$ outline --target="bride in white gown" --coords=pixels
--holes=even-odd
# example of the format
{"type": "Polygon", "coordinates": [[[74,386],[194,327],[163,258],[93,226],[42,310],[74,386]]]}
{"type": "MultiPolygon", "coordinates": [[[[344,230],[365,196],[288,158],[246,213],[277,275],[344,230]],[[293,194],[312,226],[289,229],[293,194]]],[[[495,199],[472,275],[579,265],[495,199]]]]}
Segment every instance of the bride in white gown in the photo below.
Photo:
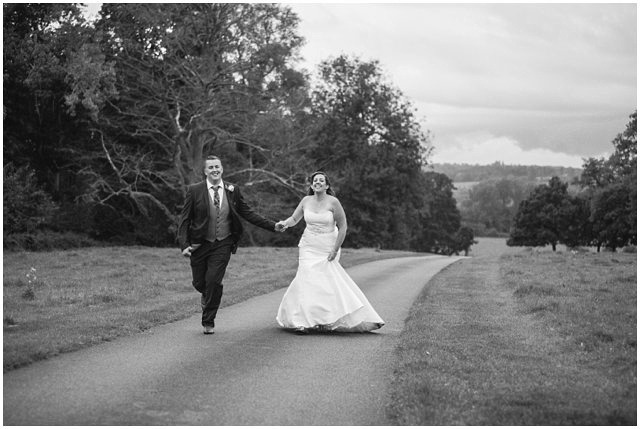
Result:
{"type": "Polygon", "coordinates": [[[385,323],[376,312],[362,292],[339,263],[340,247],[345,239],[347,226],[345,213],[338,199],[332,195],[328,178],[324,172],[315,172],[311,177],[311,186],[310,195],[304,197],[290,218],[280,222],[286,229],[295,225],[304,217],[306,223],[306,227],[299,243],[299,266],[295,277],[286,291],[278,310],[276,320],[281,327],[294,330],[298,334],[306,333],[311,330],[349,332],[366,332],[381,328],[385,323]]]}

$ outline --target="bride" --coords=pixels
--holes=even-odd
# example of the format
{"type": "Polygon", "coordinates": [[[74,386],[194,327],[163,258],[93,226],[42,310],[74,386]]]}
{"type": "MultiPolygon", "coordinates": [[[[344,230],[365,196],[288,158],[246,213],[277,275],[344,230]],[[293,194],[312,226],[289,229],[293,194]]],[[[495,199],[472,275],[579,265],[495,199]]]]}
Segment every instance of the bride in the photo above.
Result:
{"type": "Polygon", "coordinates": [[[299,243],[299,263],[297,273],[284,295],[278,310],[276,320],[281,327],[303,334],[313,331],[365,332],[381,328],[385,323],[376,312],[362,292],[339,263],[340,249],[346,235],[347,225],[345,213],[338,199],[333,195],[328,177],[324,172],[319,171],[312,174],[309,194],[303,198],[290,218],[278,223],[286,229],[295,225],[304,217],[306,227],[299,243]]]}

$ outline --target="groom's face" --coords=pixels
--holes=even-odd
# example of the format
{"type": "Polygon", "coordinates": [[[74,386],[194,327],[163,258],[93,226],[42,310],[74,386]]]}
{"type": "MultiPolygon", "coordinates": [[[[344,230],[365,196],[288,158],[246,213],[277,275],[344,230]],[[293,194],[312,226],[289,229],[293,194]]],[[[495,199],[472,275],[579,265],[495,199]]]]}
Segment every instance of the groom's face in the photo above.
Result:
{"type": "Polygon", "coordinates": [[[206,160],[205,163],[204,173],[208,180],[214,184],[218,184],[222,177],[223,168],[220,160],[217,159],[213,160],[206,160]]]}

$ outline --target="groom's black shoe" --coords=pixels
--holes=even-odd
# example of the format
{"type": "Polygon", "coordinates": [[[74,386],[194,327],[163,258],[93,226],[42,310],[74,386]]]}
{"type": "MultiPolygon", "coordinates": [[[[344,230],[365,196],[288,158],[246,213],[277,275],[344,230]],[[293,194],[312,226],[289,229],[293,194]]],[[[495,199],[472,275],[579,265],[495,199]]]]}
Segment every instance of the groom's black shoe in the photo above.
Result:
{"type": "Polygon", "coordinates": [[[204,330],[203,333],[206,334],[214,334],[214,326],[204,326],[204,330]]]}

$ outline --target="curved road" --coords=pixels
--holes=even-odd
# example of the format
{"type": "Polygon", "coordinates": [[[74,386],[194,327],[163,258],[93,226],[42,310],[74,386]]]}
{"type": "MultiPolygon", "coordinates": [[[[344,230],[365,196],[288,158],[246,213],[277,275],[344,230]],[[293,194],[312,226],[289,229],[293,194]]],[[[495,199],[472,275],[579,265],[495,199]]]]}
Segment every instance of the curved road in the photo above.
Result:
{"type": "Polygon", "coordinates": [[[3,425],[10,425],[298,425],[385,425],[386,386],[392,376],[393,350],[411,304],[432,276],[461,257],[426,256],[383,260],[352,267],[348,271],[387,324],[381,329],[367,334],[318,334],[298,336],[278,328],[274,317],[285,288],[219,310],[215,335],[204,336],[199,325],[200,314],[182,321],[156,327],[140,334],[52,358],[3,375],[3,425]]]}

